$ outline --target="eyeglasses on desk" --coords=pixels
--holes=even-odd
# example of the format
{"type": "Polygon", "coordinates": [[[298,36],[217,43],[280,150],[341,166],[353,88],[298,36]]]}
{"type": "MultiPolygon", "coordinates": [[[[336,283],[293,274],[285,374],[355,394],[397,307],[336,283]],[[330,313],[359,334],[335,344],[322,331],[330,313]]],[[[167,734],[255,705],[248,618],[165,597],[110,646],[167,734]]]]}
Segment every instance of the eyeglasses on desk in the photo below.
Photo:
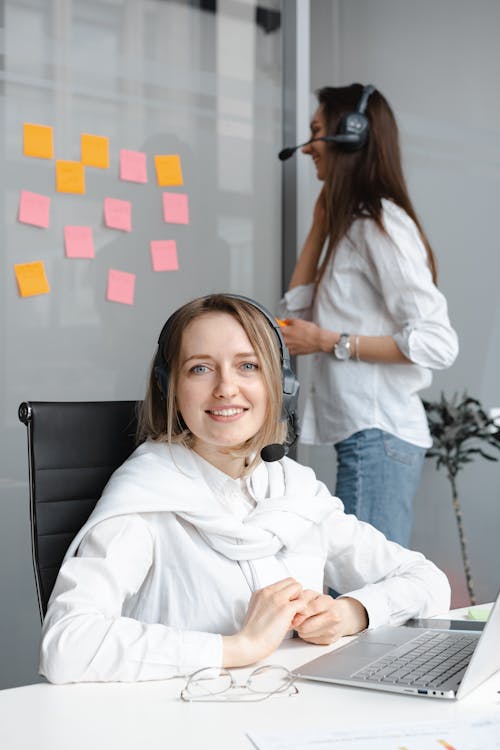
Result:
{"type": "Polygon", "coordinates": [[[294,683],[295,677],[287,668],[277,665],[264,665],[255,669],[242,684],[238,683],[230,671],[216,667],[203,668],[190,675],[181,693],[182,700],[189,702],[252,702],[264,700],[272,696],[283,695],[290,696],[297,695],[299,691],[294,683]]]}

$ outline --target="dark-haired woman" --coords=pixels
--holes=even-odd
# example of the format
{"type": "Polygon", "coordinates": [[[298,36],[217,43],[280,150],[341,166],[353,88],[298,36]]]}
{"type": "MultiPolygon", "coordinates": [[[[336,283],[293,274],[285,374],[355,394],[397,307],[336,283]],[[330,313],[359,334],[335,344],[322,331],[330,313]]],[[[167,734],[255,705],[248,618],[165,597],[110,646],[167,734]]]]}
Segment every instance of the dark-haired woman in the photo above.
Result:
{"type": "Polygon", "coordinates": [[[390,539],[407,547],[410,541],[412,522],[412,502],[418,485],[425,451],[432,444],[425,414],[418,392],[431,384],[431,371],[450,367],[458,353],[457,337],[450,325],[446,301],[436,285],[436,266],[432,250],[411,203],[403,174],[396,121],[387,100],[377,89],[370,94],[365,111],[370,130],[365,144],[356,151],[346,151],[342,144],[317,140],[335,134],[342,116],[355,110],[365,91],[359,83],[340,88],[324,87],[317,92],[318,107],[311,120],[311,140],[301,151],[311,157],[323,186],[315,205],[312,224],[285,297],[287,324],[282,330],[291,354],[315,354],[314,377],[306,405],[301,438],[304,443],[334,444],[337,455],[336,495],[343,499],[346,511],[374,525],[390,539]]]}

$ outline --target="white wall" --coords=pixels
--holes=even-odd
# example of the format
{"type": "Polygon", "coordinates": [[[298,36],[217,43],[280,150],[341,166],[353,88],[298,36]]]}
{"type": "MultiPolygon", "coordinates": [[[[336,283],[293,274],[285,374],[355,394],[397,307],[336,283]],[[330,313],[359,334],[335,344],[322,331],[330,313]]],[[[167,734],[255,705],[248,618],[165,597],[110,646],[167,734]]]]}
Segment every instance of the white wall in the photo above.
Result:
{"type": "MultiPolygon", "coordinates": [[[[342,85],[356,81],[375,84],[387,97],[395,111],[401,130],[404,165],[412,198],[438,259],[439,285],[448,299],[451,319],[460,336],[461,353],[452,369],[435,375],[433,386],[422,395],[432,399],[443,390],[448,395],[465,389],[488,409],[500,406],[500,294],[500,262],[498,226],[500,191],[500,99],[498,95],[500,4],[494,0],[418,0],[312,0],[311,5],[311,91],[323,85],[342,85]]],[[[497,540],[500,517],[500,465],[479,459],[459,473],[458,481],[478,600],[490,600],[496,596],[499,584],[500,556],[497,540]]],[[[427,459],[415,507],[413,546],[425,552],[447,571],[452,581],[455,605],[467,604],[449,487],[443,474],[427,459]]],[[[333,489],[335,472],[332,449],[324,448],[302,449],[300,459],[310,461],[333,489]]],[[[310,205],[319,187],[310,169],[310,205]]]]}

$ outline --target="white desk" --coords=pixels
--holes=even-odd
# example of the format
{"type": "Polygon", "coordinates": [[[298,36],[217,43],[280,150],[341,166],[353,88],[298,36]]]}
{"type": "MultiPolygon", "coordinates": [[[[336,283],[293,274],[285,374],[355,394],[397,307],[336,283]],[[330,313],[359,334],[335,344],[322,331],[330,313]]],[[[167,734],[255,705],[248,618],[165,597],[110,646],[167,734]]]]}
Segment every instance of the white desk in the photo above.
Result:
{"type": "MultiPolygon", "coordinates": [[[[40,684],[0,692],[0,749],[5,750],[202,750],[250,750],[254,747],[245,735],[248,730],[265,729],[284,730],[334,726],[339,729],[359,726],[362,721],[365,725],[432,720],[467,720],[487,711],[500,711],[500,671],[459,702],[395,695],[376,691],[299,681],[299,696],[292,697],[279,696],[257,703],[222,703],[189,704],[180,700],[179,693],[185,682],[180,678],[159,682],[128,684],[83,684],[64,686],[40,684]]],[[[284,643],[268,663],[282,664],[292,669],[333,647],[312,646],[297,639],[284,643]]],[[[236,670],[243,677],[249,670],[236,670]]]]}

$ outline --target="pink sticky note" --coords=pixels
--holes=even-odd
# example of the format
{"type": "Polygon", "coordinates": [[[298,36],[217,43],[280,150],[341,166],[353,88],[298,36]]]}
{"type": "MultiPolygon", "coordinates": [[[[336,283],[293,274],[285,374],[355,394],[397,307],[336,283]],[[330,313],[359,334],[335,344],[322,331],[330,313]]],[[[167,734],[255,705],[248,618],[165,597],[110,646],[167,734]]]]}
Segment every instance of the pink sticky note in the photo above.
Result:
{"type": "Polygon", "coordinates": [[[50,198],[46,196],[26,191],[21,191],[18,217],[20,222],[29,224],[40,227],[47,228],[49,224],[50,198]]]}
{"type": "Polygon", "coordinates": [[[93,237],[91,227],[79,226],[64,226],[65,249],[67,258],[95,258],[93,237]]]}
{"type": "Polygon", "coordinates": [[[188,224],[189,222],[188,196],[186,194],[176,193],[169,193],[165,192],[163,195],[163,209],[164,221],[168,223],[184,224],[188,224]]]}
{"type": "Polygon", "coordinates": [[[130,181],[141,183],[147,183],[147,157],[146,153],[121,149],[120,152],[120,179],[130,181]]]}
{"type": "Polygon", "coordinates": [[[118,229],[129,232],[131,231],[131,202],[109,198],[104,198],[104,215],[106,227],[118,229]]]}
{"type": "Polygon", "coordinates": [[[179,269],[178,262],[177,249],[175,240],[160,240],[158,241],[151,241],[150,244],[153,270],[156,272],[163,271],[174,271],[179,269]]]}
{"type": "Polygon", "coordinates": [[[135,274],[125,272],[111,269],[108,272],[107,300],[120,303],[132,305],[134,301],[135,280],[136,278],[135,274]]]}

